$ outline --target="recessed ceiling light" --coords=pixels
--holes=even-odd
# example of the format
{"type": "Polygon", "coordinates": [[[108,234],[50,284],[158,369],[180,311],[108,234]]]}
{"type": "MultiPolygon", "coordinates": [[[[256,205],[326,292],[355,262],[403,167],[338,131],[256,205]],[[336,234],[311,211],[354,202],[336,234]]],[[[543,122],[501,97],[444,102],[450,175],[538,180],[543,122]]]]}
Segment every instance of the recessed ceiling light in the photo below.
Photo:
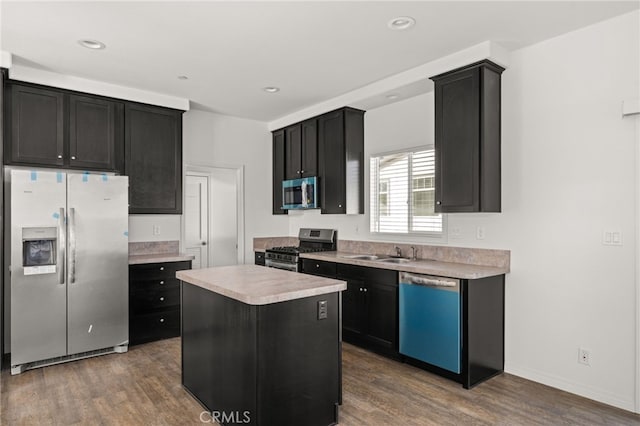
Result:
{"type": "Polygon", "coordinates": [[[177,77],[179,80],[188,80],[188,76],[183,75],[181,75],[177,77]]]}
{"type": "Polygon", "coordinates": [[[280,88],[273,86],[268,86],[263,88],[264,91],[270,93],[275,93],[280,91],[280,88]]]}
{"type": "Polygon", "coordinates": [[[409,28],[414,26],[416,22],[414,18],[406,16],[400,16],[402,17],[397,17],[390,20],[387,25],[390,29],[395,30],[405,30],[409,28]]]}
{"type": "Polygon", "coordinates": [[[399,95],[397,94],[390,94],[386,95],[386,98],[390,100],[394,100],[399,98],[399,95]]]}
{"type": "Polygon", "coordinates": [[[105,44],[99,41],[93,40],[85,39],[83,40],[78,40],[78,43],[82,46],[89,49],[96,50],[101,50],[106,48],[105,44]]]}

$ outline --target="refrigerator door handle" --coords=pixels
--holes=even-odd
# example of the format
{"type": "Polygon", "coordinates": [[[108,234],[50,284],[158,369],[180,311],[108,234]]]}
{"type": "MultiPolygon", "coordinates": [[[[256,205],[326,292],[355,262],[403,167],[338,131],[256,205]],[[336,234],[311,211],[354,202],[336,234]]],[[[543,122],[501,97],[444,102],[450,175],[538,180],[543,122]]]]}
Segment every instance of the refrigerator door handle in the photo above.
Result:
{"type": "Polygon", "coordinates": [[[65,275],[66,253],[66,224],[65,209],[60,207],[59,211],[58,238],[58,251],[57,258],[58,276],[58,280],[59,284],[65,284],[65,275]]]}
{"type": "Polygon", "coordinates": [[[71,284],[75,283],[76,259],[76,241],[75,218],[75,208],[70,208],[69,211],[69,250],[69,283],[71,284]]]}

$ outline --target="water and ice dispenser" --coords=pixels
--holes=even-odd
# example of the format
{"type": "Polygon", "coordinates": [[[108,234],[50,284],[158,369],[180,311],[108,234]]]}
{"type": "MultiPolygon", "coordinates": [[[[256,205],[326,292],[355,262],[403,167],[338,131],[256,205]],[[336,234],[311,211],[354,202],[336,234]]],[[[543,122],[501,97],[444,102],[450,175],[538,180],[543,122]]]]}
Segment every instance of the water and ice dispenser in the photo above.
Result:
{"type": "Polygon", "coordinates": [[[56,254],[57,242],[57,227],[30,227],[22,229],[22,265],[24,269],[24,275],[31,275],[56,273],[57,253],[56,254]]]}

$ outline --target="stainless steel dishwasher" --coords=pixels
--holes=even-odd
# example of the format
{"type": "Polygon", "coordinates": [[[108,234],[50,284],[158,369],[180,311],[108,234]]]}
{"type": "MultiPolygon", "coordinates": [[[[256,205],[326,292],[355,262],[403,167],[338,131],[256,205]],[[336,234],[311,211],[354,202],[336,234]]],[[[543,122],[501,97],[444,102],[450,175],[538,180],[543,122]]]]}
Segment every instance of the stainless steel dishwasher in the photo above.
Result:
{"type": "Polygon", "coordinates": [[[401,272],[399,276],[399,327],[400,353],[459,374],[461,369],[460,280],[405,272],[401,272]]]}

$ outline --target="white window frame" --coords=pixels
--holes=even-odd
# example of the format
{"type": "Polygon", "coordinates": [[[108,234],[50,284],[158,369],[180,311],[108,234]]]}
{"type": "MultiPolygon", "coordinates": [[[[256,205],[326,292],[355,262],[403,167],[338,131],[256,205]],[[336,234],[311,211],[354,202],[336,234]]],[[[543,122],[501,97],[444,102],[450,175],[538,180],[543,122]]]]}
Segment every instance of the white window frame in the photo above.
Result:
{"type": "MultiPolygon", "coordinates": [[[[411,240],[434,240],[443,243],[447,242],[447,214],[442,213],[442,232],[424,231],[392,232],[386,231],[375,231],[371,229],[372,214],[376,209],[372,208],[372,199],[377,195],[372,192],[371,180],[375,176],[372,176],[371,163],[372,158],[388,156],[396,154],[405,154],[434,149],[434,146],[419,146],[417,147],[407,148],[393,151],[381,152],[369,155],[367,166],[367,177],[369,184],[367,189],[368,197],[367,204],[371,210],[367,216],[367,222],[369,234],[373,237],[386,238],[398,238],[407,237],[411,240]]],[[[412,213],[413,207],[413,192],[411,184],[408,191],[408,202],[412,213]]],[[[409,158],[410,163],[408,167],[408,181],[413,183],[412,158],[409,158]]],[[[408,228],[410,231],[413,227],[413,214],[408,214],[408,228]]],[[[379,175],[375,178],[379,185],[379,175]]]]}

